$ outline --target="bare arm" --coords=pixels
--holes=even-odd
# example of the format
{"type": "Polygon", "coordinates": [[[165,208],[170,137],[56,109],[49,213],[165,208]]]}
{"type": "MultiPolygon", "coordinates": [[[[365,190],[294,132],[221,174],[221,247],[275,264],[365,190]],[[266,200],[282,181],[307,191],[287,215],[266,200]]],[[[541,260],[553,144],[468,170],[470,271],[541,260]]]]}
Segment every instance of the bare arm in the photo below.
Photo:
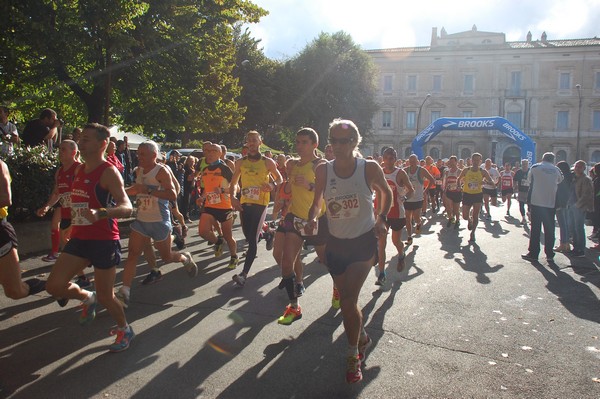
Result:
{"type": "Polygon", "coordinates": [[[241,174],[241,165],[242,159],[238,159],[235,163],[234,171],[232,177],[229,188],[230,192],[230,197],[232,204],[233,208],[239,211],[242,211],[241,205],[239,201],[236,197],[238,186],[239,181],[241,174]]]}
{"type": "Polygon", "coordinates": [[[314,199],[308,214],[309,223],[312,223],[311,230],[313,227],[320,210],[322,206],[323,196],[326,182],[327,168],[326,163],[322,163],[317,166],[315,173],[315,192],[314,199]]]}
{"type": "Polygon", "coordinates": [[[407,191],[406,196],[409,197],[414,193],[414,188],[408,177],[407,173],[402,169],[400,169],[396,176],[396,182],[401,186],[405,187],[407,191]]]}
{"type": "Polygon", "coordinates": [[[55,183],[52,191],[48,200],[44,206],[36,211],[36,215],[40,217],[43,217],[54,204],[59,200],[60,196],[58,190],[58,169],[55,175],[55,183]]]}
{"type": "Polygon", "coordinates": [[[3,207],[12,205],[12,195],[10,183],[10,173],[7,166],[4,162],[0,160],[0,207],[3,207]]]}
{"type": "Polygon", "coordinates": [[[422,174],[421,177],[421,178],[425,178],[429,180],[431,184],[435,185],[435,179],[433,175],[426,169],[422,167],[421,170],[420,168],[422,174]],[[424,173],[424,177],[423,175],[424,173]]]}
{"type": "MultiPolygon", "coordinates": [[[[122,176],[114,166],[109,166],[102,174],[100,181],[100,186],[108,191],[117,204],[113,207],[106,209],[107,218],[122,218],[129,217],[132,212],[132,205],[125,191],[122,176]]],[[[102,215],[99,214],[99,209],[88,209],[86,214],[83,215],[90,221],[94,222],[100,219],[102,215]]]]}

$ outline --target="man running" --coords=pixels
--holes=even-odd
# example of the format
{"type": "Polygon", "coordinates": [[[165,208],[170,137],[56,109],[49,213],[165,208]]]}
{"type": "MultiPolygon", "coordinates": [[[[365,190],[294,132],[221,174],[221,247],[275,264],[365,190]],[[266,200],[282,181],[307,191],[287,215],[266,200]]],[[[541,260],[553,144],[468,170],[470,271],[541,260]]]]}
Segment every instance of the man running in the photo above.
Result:
{"type": "Polygon", "coordinates": [[[230,191],[230,183],[233,172],[221,158],[221,147],[217,144],[211,144],[205,148],[204,156],[208,165],[201,173],[202,187],[203,185],[202,200],[204,203],[204,212],[201,214],[199,224],[199,235],[213,245],[215,250],[214,255],[216,259],[222,255],[224,242],[228,245],[230,256],[229,269],[235,269],[239,262],[237,254],[237,244],[232,235],[233,217],[234,213],[229,195],[230,191]],[[216,222],[220,224],[223,237],[217,236],[213,227],[216,222]]]}
{"type": "Polygon", "coordinates": [[[406,218],[407,238],[406,245],[411,245],[413,241],[412,235],[413,221],[416,223],[416,234],[420,234],[421,230],[421,211],[424,199],[424,182],[426,178],[431,185],[435,184],[435,178],[424,168],[419,165],[418,157],[413,153],[409,158],[409,166],[404,170],[407,174],[414,191],[412,195],[407,197],[404,203],[404,207],[406,212],[406,218]]]}
{"type": "Polygon", "coordinates": [[[472,164],[470,168],[464,168],[459,177],[459,184],[463,182],[463,199],[462,197],[463,206],[462,210],[463,218],[468,221],[468,229],[471,230],[469,243],[475,243],[475,233],[479,219],[479,214],[483,200],[483,184],[484,180],[488,183],[492,182],[490,175],[485,169],[480,168],[482,157],[480,153],[474,153],[471,158],[472,164]]]}
{"type": "Polygon", "coordinates": [[[263,139],[257,131],[249,131],[246,136],[246,144],[248,148],[248,152],[246,156],[236,161],[234,173],[230,185],[230,196],[234,209],[240,211],[243,232],[248,244],[248,248],[242,272],[233,276],[233,281],[240,286],[244,286],[249,272],[257,253],[257,246],[259,237],[265,218],[271,192],[275,186],[281,184],[283,180],[277,168],[276,164],[272,159],[264,157],[259,150],[263,139]],[[240,177],[242,182],[241,197],[238,201],[236,196],[240,177]],[[276,184],[270,182],[271,175],[276,184]]]}
{"type": "Polygon", "coordinates": [[[500,173],[501,191],[502,199],[507,206],[506,216],[510,216],[511,198],[514,192],[513,187],[514,173],[511,169],[511,165],[507,162],[504,166],[504,170],[500,173]]]}
{"type": "Polygon", "coordinates": [[[318,214],[318,222],[313,230],[304,229],[307,223],[309,210],[314,200],[315,178],[315,169],[325,161],[315,155],[318,144],[318,135],[316,131],[310,128],[302,128],[296,134],[296,151],[301,158],[287,161],[287,173],[289,184],[291,188],[291,202],[283,223],[283,229],[285,233],[282,262],[282,279],[279,285],[280,288],[285,288],[290,302],[284,313],[278,320],[279,324],[288,325],[302,317],[302,311],[297,298],[303,295],[305,288],[303,282],[303,265],[300,258],[300,254],[304,241],[309,245],[313,245],[321,262],[325,263],[325,246],[328,235],[328,226],[324,203],[318,214]]]}
{"type": "MultiPolygon", "coordinates": [[[[196,277],[198,269],[189,252],[183,254],[172,251],[172,228],[169,201],[175,201],[177,197],[173,176],[168,166],[157,163],[158,145],[152,141],[145,141],[139,145],[137,153],[138,159],[138,165],[135,184],[127,188],[127,194],[136,196],[137,212],[136,219],[130,226],[131,232],[129,238],[129,251],[123,274],[123,284],[117,293],[117,297],[126,308],[129,304],[131,287],[136,274],[136,268],[139,257],[152,239],[164,263],[181,262],[190,277],[196,277]]],[[[153,269],[145,279],[143,284],[149,284],[162,278],[162,271],[153,269]]]]}
{"type": "Polygon", "coordinates": [[[306,227],[307,232],[316,227],[318,216],[321,212],[323,198],[325,199],[330,232],[326,248],[327,266],[341,295],[341,307],[344,326],[348,342],[346,378],[346,383],[355,383],[362,380],[361,364],[364,363],[366,352],[372,341],[365,332],[362,313],[357,303],[361,288],[373,264],[377,251],[377,237],[385,234],[388,213],[391,205],[392,193],[385,179],[381,168],[376,162],[356,157],[355,151],[360,143],[361,137],[355,124],[348,120],[333,120],[329,130],[329,140],[333,147],[335,161],[321,164],[316,171],[315,196],[309,212],[309,222],[306,227]],[[380,201],[375,218],[373,202],[373,190],[379,195],[380,201]]]}
{"type": "Polygon", "coordinates": [[[104,154],[109,142],[110,132],[105,126],[95,123],[89,123],[84,126],[79,144],[80,151],[86,162],[76,170],[71,192],[72,230],[71,237],[50,273],[47,283],[47,290],[50,295],[60,298],[81,300],[84,304],[78,320],[81,325],[87,325],[94,320],[98,301],[102,304],[117,323],[115,342],[108,348],[112,352],[119,352],[127,349],[134,336],[134,332],[127,322],[123,308],[114,295],[113,290],[116,272],[116,265],[120,263],[121,253],[120,240],[117,218],[130,217],[132,210],[132,206],[126,193],[121,175],[118,170],[104,159],[104,154]],[[70,281],[76,274],[91,263],[93,266],[96,292],[85,291],[70,281]]]}
{"type": "Polygon", "coordinates": [[[454,228],[458,229],[460,225],[460,206],[462,199],[462,188],[460,187],[458,179],[461,174],[462,170],[458,168],[457,161],[457,157],[453,155],[449,159],[447,163],[448,165],[444,172],[443,181],[443,188],[446,201],[446,208],[448,219],[447,226],[449,229],[454,223],[454,228]]]}
{"type": "MultiPolygon", "coordinates": [[[[398,252],[397,272],[403,272],[405,265],[405,261],[404,244],[401,238],[402,229],[406,226],[406,219],[404,205],[405,199],[413,194],[414,189],[409,180],[408,176],[404,170],[395,166],[397,157],[396,149],[389,147],[383,151],[383,170],[385,178],[392,192],[392,205],[388,215],[388,222],[386,231],[392,229],[392,241],[398,252]]],[[[378,267],[379,273],[376,285],[383,286],[386,280],[385,264],[386,260],[387,233],[378,236],[378,267]]],[[[376,208],[379,203],[380,199],[376,197],[376,208]]]]}

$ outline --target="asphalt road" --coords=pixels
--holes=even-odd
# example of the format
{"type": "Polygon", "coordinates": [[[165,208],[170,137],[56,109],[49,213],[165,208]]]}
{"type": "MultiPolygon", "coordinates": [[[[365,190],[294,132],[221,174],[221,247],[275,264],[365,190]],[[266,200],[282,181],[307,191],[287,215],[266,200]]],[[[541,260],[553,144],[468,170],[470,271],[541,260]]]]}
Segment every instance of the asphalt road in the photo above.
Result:
{"type": "MultiPolygon", "coordinates": [[[[77,324],[79,307],[73,301],[63,309],[44,293],[18,301],[7,300],[0,292],[0,397],[25,398],[356,398],[425,397],[587,398],[600,397],[600,344],[598,340],[600,315],[598,254],[590,251],[586,259],[570,259],[559,253],[551,264],[543,260],[535,264],[523,261],[519,254],[526,252],[528,228],[520,226],[515,218],[505,218],[503,206],[492,210],[496,221],[479,223],[476,246],[470,246],[465,222],[459,231],[446,228],[443,216],[432,217],[406,253],[410,269],[399,275],[395,270],[396,258],[392,244],[388,245],[388,280],[383,290],[375,286],[376,274],[369,275],[360,296],[368,332],[375,342],[368,355],[362,383],[349,386],[344,381],[346,342],[340,312],[330,308],[332,282],[324,266],[315,261],[314,251],[304,254],[306,294],[300,299],[304,318],[287,327],[275,323],[287,304],[286,292],[278,290],[279,270],[261,241],[258,255],[245,288],[233,287],[227,252],[218,260],[193,228],[187,244],[202,271],[191,280],[179,265],[172,264],[163,266],[164,280],[153,286],[140,285],[148,266],[140,262],[127,316],[137,335],[129,350],[116,355],[106,352],[112,338],[108,334],[114,323],[103,309],[88,328],[77,324]]],[[[49,266],[36,257],[22,260],[25,277],[48,274],[49,266]]],[[[235,230],[236,237],[241,238],[239,226],[235,230]]],[[[122,240],[126,257],[127,240],[122,240]]]]}

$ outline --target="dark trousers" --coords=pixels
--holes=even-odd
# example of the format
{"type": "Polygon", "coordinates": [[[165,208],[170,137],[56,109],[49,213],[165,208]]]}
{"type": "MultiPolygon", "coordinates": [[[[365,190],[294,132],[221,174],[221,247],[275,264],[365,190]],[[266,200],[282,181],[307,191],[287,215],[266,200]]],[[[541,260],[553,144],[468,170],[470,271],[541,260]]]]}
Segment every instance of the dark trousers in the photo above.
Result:
{"type": "Polygon", "coordinates": [[[257,253],[257,246],[260,233],[261,233],[266,214],[267,207],[265,206],[253,204],[243,204],[240,216],[242,220],[242,228],[245,238],[248,243],[248,248],[242,272],[243,274],[247,275],[253,263],[257,253]]]}
{"type": "Polygon", "coordinates": [[[539,256],[540,248],[541,227],[544,227],[544,249],[547,257],[554,257],[554,252],[553,248],[555,241],[555,209],[532,205],[530,205],[531,219],[531,229],[529,245],[529,254],[535,257],[539,256]]]}

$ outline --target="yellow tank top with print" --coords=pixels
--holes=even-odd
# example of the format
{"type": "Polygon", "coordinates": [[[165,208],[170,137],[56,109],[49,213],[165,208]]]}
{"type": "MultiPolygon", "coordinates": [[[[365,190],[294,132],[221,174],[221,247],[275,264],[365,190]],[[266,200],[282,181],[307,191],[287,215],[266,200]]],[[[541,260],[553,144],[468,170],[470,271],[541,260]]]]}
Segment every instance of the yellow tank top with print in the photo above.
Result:
{"type": "Polygon", "coordinates": [[[263,155],[259,161],[252,161],[245,157],[242,159],[240,168],[241,172],[241,180],[242,188],[241,193],[242,193],[240,202],[243,204],[255,204],[267,206],[270,198],[270,192],[262,191],[261,186],[266,183],[269,184],[269,172],[266,166],[266,160],[263,155]]]}
{"type": "MultiPolygon", "coordinates": [[[[289,181],[291,184],[291,203],[289,211],[299,218],[308,219],[308,214],[313,202],[314,196],[314,190],[310,191],[302,185],[294,183],[298,177],[303,176],[307,183],[314,185],[315,181],[315,175],[314,170],[315,162],[319,162],[319,158],[303,165],[299,165],[299,160],[294,163],[289,176],[289,181]]],[[[322,208],[319,214],[319,217],[325,213],[326,207],[324,201],[322,208]]]]}
{"type": "Polygon", "coordinates": [[[477,194],[482,193],[483,174],[482,174],[481,170],[473,171],[472,168],[469,168],[465,175],[463,179],[464,184],[463,188],[463,192],[469,194],[477,194]]]}

